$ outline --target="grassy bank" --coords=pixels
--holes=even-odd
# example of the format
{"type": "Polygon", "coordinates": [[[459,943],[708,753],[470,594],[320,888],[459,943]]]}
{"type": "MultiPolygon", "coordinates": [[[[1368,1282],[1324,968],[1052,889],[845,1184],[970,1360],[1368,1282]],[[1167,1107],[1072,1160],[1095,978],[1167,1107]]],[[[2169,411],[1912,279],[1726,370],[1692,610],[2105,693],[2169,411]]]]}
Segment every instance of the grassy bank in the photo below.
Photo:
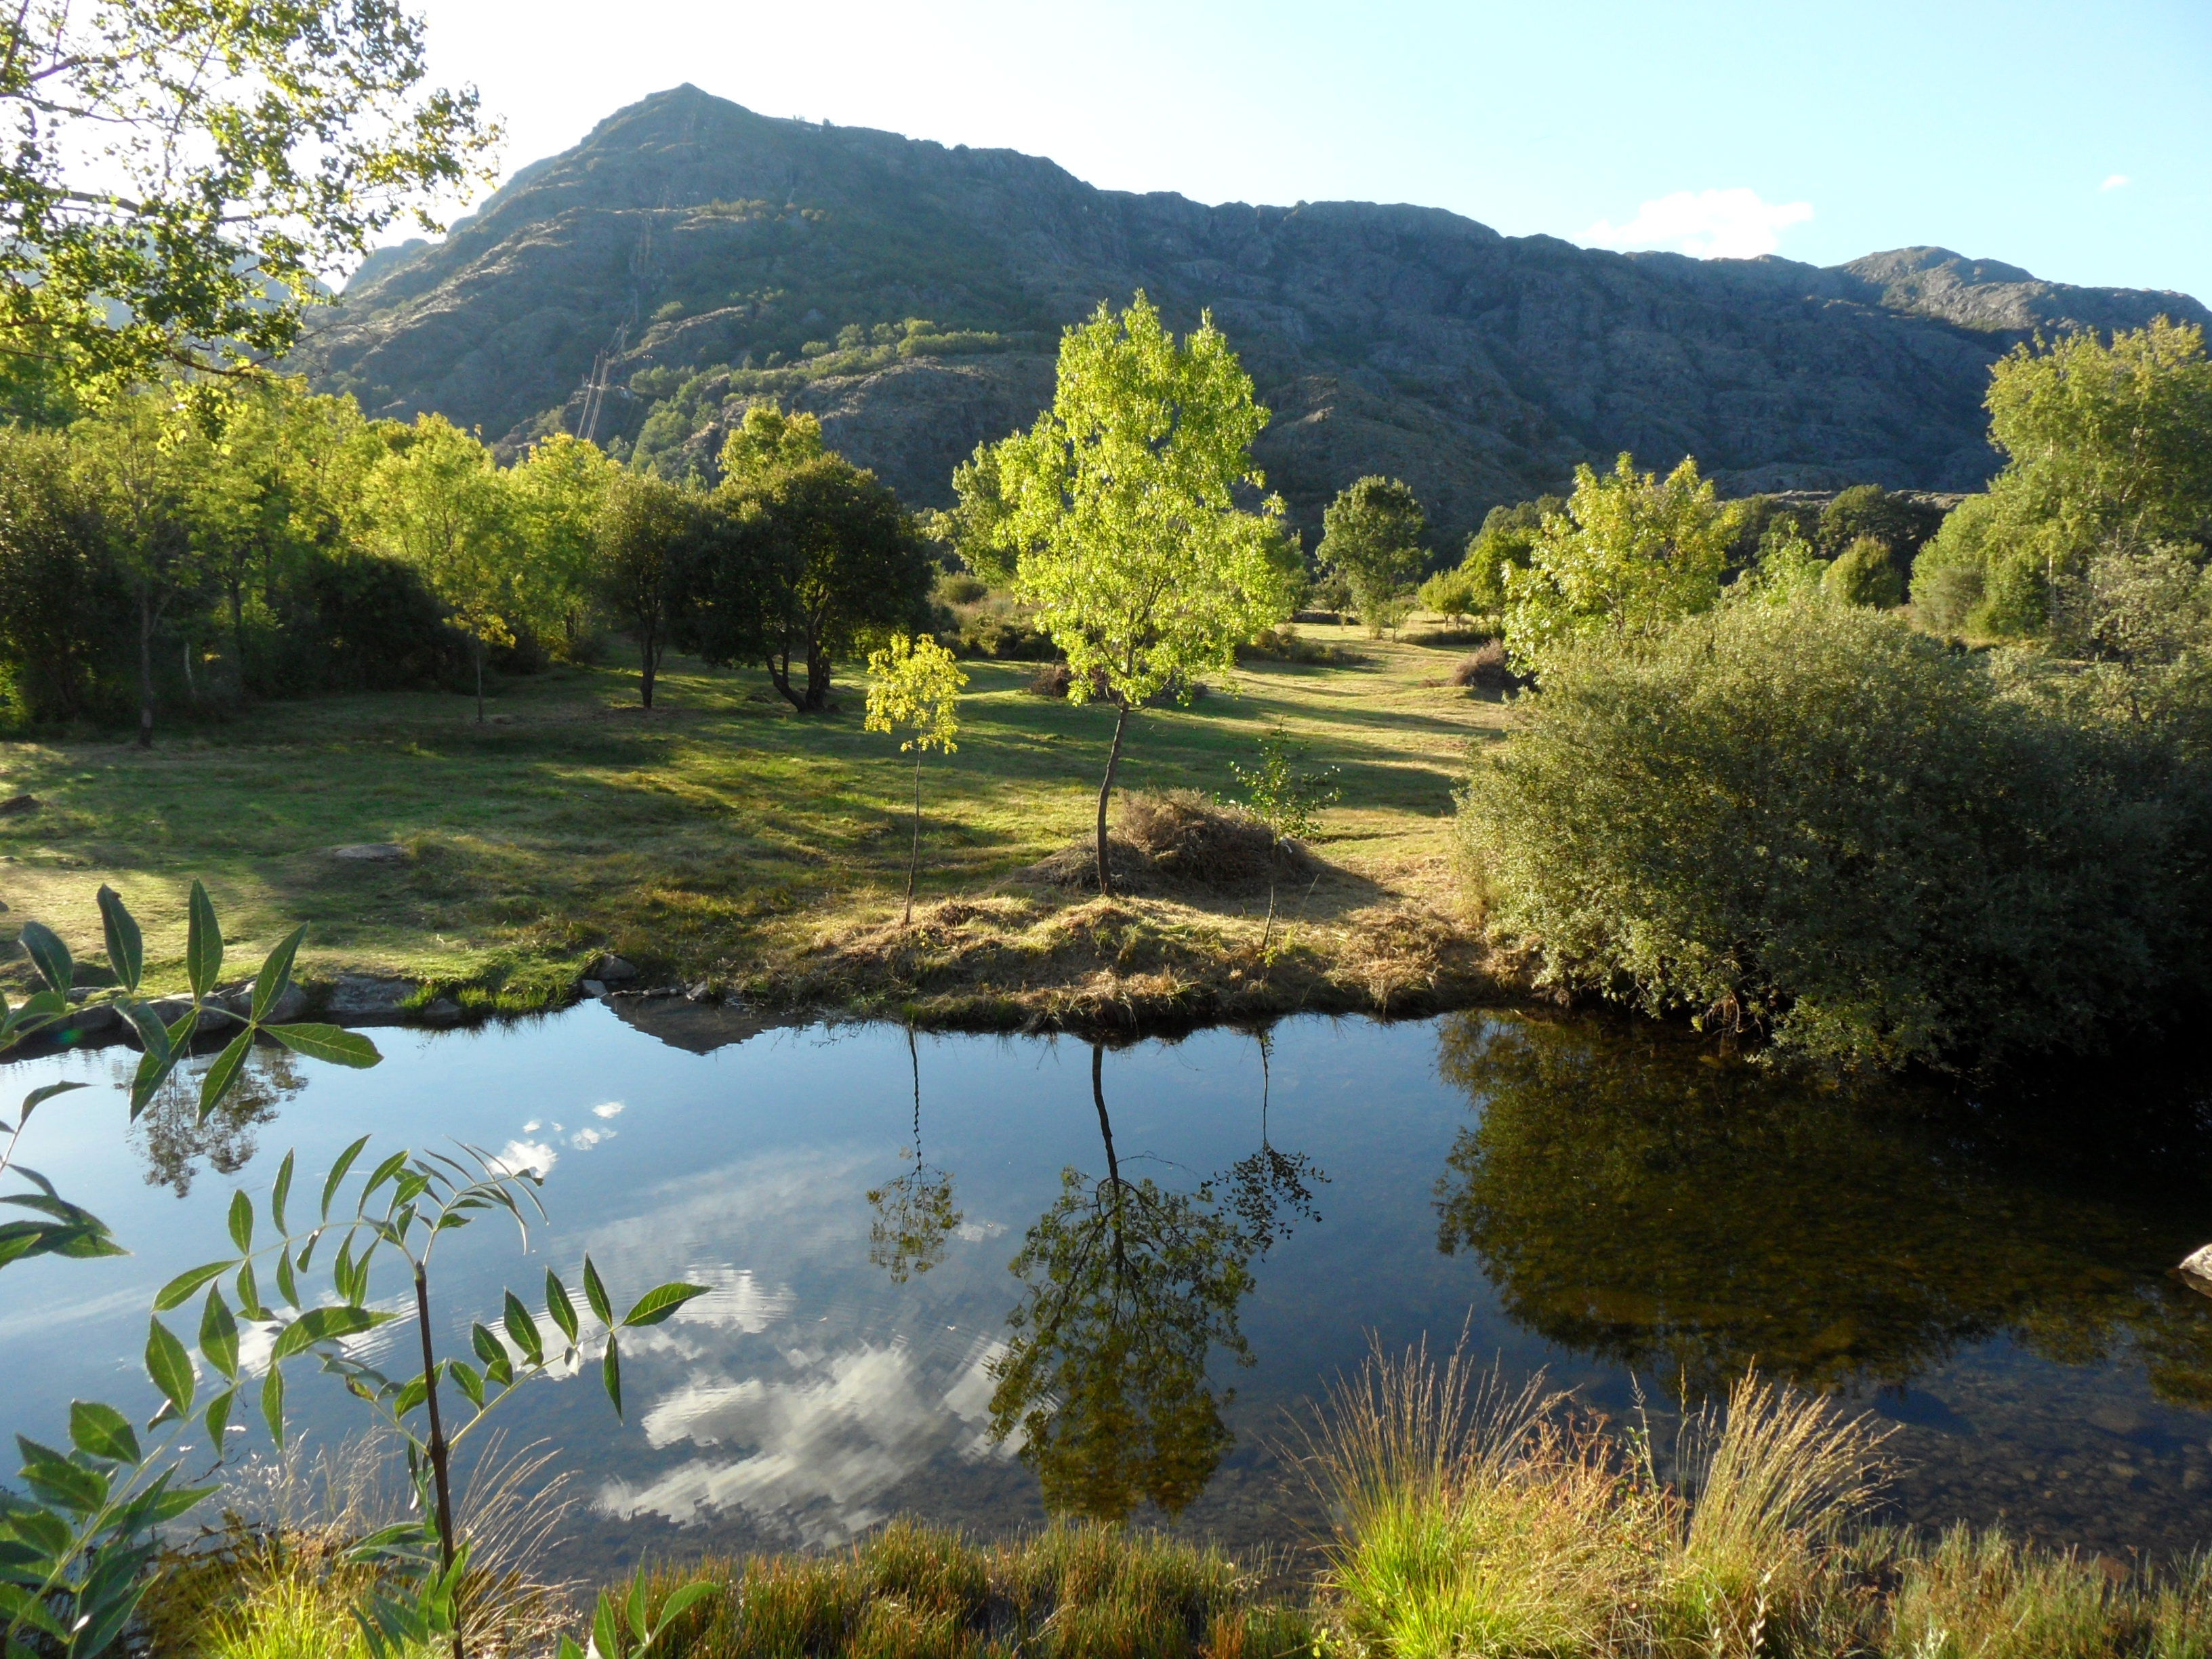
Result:
{"type": "Polygon", "coordinates": [[[1030,694],[1030,664],[972,662],[959,754],[927,767],[920,927],[896,927],[910,828],[912,769],[889,739],[862,732],[859,688],[842,684],[834,713],[793,715],[759,676],[672,662],[650,713],[623,667],[562,669],[502,684],[482,727],[465,696],[394,694],[269,705],[167,734],[150,754],[115,740],[16,743],[0,747],[0,799],[31,795],[38,805],[0,817],[0,893],[15,917],[38,915],[86,951],[100,939],[94,890],[114,884],[148,927],[149,958],[178,978],[189,882],[205,878],[243,961],[301,921],[310,925],[307,972],[373,971],[415,978],[479,1006],[522,1009],[559,1000],[594,954],[613,949],[660,981],[704,980],[769,1001],[899,1008],[924,1019],[995,1024],[1197,1018],[1292,1008],[1408,1010],[1469,1000],[1486,984],[1480,956],[1451,911],[1449,820],[1468,743],[1498,732],[1502,708],[1443,683],[1463,647],[1306,629],[1361,653],[1352,665],[1253,661],[1187,709],[1146,710],[1134,720],[1122,776],[1133,789],[1231,790],[1260,732],[1279,722],[1341,770],[1344,804],[1328,811],[1315,849],[1326,866],[1309,890],[1285,894],[1296,931],[1271,966],[1256,959],[1267,894],[1160,889],[1106,900],[1023,873],[1084,836],[1092,812],[1112,717],[1030,694]],[[375,842],[405,849],[392,862],[341,860],[334,848],[375,842]]]}
{"type": "MultiPolygon", "coordinates": [[[[1747,1378],[1722,1407],[1691,1416],[1673,1480],[1662,1480],[1641,1437],[1580,1420],[1538,1386],[1512,1391],[1455,1358],[1437,1365],[1419,1353],[1377,1361],[1331,1394],[1307,1449],[1337,1528],[1303,1560],[1240,1562],[1212,1547],[1137,1529],[1066,1523],[997,1542],[899,1521],[842,1550],[654,1566],[609,1589],[652,1625],[678,1587],[700,1582],[707,1594],[673,1620],[653,1651],[669,1659],[994,1659],[1157,1655],[1158,1659],[2203,1659],[2212,1653],[2212,1559],[2123,1565],[1963,1528],[1929,1540],[1869,1525],[1883,1470],[1879,1435],[1815,1401],[1747,1378]]],[[[143,1620],[155,1650],[201,1659],[356,1659],[347,1603],[363,1586],[331,1540],[240,1534],[234,1528],[217,1547],[171,1557],[149,1596],[143,1620]]],[[[488,1571],[463,1602],[472,1654],[542,1652],[551,1630],[584,1617],[583,1588],[488,1571]]]]}

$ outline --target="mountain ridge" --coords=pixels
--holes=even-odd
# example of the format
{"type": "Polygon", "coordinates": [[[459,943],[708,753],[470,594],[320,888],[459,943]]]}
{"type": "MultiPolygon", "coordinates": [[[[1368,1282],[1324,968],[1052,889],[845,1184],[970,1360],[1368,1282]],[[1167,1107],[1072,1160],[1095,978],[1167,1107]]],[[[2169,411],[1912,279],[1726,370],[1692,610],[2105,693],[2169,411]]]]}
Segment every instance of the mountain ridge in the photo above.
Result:
{"type": "Polygon", "coordinates": [[[528,164],[442,240],[364,268],[296,360],[322,384],[355,390],[374,414],[436,410],[514,447],[556,424],[575,430],[594,358],[611,350],[599,437],[621,439],[663,471],[708,470],[723,427],[747,399],[769,394],[822,415],[831,441],[921,506],[945,501],[951,464],[1048,401],[1058,328],[1143,287],[1179,327],[1208,310],[1242,355],[1273,416],[1255,452],[1307,530],[1335,489],[1363,471],[1395,472],[1423,494],[1443,538],[1465,533],[1488,506],[1558,488],[1576,462],[1631,450],[1649,467],[1691,453],[1733,490],[1876,482],[1938,490],[1975,488],[1994,466],[1980,404],[1990,362],[2034,331],[2139,326],[2157,315],[2212,323],[2190,295],[2049,283],[2019,268],[1929,246],[1887,251],[1837,266],[1584,249],[1550,236],[1514,238],[1444,210],[1404,204],[1200,204],[1173,193],[1098,191],[1046,158],[762,116],[685,85],[613,112],[571,150],[528,164]]]}

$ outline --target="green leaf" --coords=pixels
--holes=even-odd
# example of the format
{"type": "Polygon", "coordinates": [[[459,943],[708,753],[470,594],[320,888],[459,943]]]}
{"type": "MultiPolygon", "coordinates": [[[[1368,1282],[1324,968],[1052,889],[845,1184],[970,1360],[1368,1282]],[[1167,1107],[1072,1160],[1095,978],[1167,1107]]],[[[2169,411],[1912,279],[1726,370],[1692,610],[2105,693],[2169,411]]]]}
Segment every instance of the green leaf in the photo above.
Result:
{"type": "Polygon", "coordinates": [[[261,1322],[270,1320],[275,1316],[258,1297],[258,1279],[252,1262],[249,1260],[240,1263],[234,1283],[241,1312],[248,1318],[261,1322]]]}
{"type": "Polygon", "coordinates": [[[192,1366],[183,1344],[156,1318],[152,1317],[143,1358],[149,1376],[180,1416],[191,1412],[195,1387],[192,1366]]]}
{"type": "Polygon", "coordinates": [[[603,1324],[611,1327],[614,1322],[610,1299],[594,1266],[587,1254],[584,1258],[582,1280],[587,1302],[592,1310],[603,1324]]]}
{"type": "Polygon", "coordinates": [[[494,1334],[480,1322],[472,1324],[471,1340],[473,1350],[487,1366],[499,1364],[505,1357],[505,1351],[494,1334]]]}
{"type": "Polygon", "coordinates": [[[102,918],[106,953],[112,969],[124,988],[134,991],[138,988],[143,973],[143,947],[141,929],[117,892],[103,884],[97,890],[96,898],[102,918]]]}
{"type": "Polygon", "coordinates": [[[80,1514],[89,1514],[100,1509],[107,1500],[111,1485],[106,1473],[83,1463],[73,1462],[18,1436],[18,1445],[25,1449],[25,1459],[19,1473],[25,1486],[37,1500],[80,1514]]]}
{"type": "Polygon", "coordinates": [[[676,1620],[702,1599],[714,1593],[715,1586],[709,1581],[696,1580],[678,1588],[663,1602],[654,1632],[655,1638],[668,1629],[676,1620]]]}
{"type": "Polygon", "coordinates": [[[105,1403],[77,1401],[71,1402],[70,1419],[70,1438],[78,1450],[90,1456],[132,1464],[141,1462],[142,1454],[135,1432],[122,1413],[105,1403]]]}
{"type": "Polygon", "coordinates": [[[603,1590],[597,1603],[592,1628],[592,1642],[595,1650],[607,1659],[616,1659],[622,1652],[619,1618],[614,1599],[603,1590]]]}
{"type": "Polygon", "coordinates": [[[289,982],[294,962],[307,930],[303,925],[296,929],[265,957],[255,980],[251,1003],[251,1018],[258,1024],[264,1019],[289,982]]]}
{"type": "Polygon", "coordinates": [[[28,954],[37,972],[51,989],[65,998],[72,985],[74,965],[68,947],[51,929],[34,921],[26,921],[20,930],[18,942],[28,954]]]}
{"type": "Polygon", "coordinates": [[[228,1421],[238,1390],[236,1385],[222,1391],[211,1401],[206,1409],[204,1421],[215,1455],[219,1459],[222,1458],[228,1421]]]}
{"type": "Polygon", "coordinates": [[[368,1037],[338,1026],[323,1024],[274,1024],[264,1028],[267,1034],[290,1049],[307,1057],[357,1069],[369,1067],[380,1063],[382,1056],[368,1037]]]}
{"type": "Polygon", "coordinates": [[[187,978],[195,998],[204,998],[213,989],[219,977],[224,946],[214,908],[202,881],[194,880],[188,902],[187,978]]]}
{"type": "Polygon", "coordinates": [[[78,1082],[63,1082],[46,1085],[32,1091],[23,1098],[17,1125],[18,1130],[27,1122],[33,1110],[46,1101],[63,1093],[88,1087],[88,1084],[78,1082]]]}
{"type": "Polygon", "coordinates": [[[252,1030],[241,1030],[225,1048],[203,1079],[198,1105],[198,1121],[204,1123],[239,1078],[253,1044],[252,1030]]]}
{"type": "Polygon", "coordinates": [[[179,1056],[173,1054],[160,1054],[149,1049],[143,1054],[134,1073],[130,1091],[130,1118],[134,1122],[145,1109],[173,1070],[179,1056]]]}
{"type": "Polygon", "coordinates": [[[428,1395],[429,1385],[428,1373],[412,1378],[399,1389],[389,1408],[393,1419],[402,1418],[424,1402],[428,1395]]]}
{"type": "Polygon", "coordinates": [[[200,1266],[177,1276],[161,1288],[153,1304],[155,1312],[167,1311],[179,1306],[204,1285],[229,1269],[234,1264],[234,1261],[227,1260],[200,1266]]]}
{"type": "Polygon", "coordinates": [[[146,1060],[159,1063],[172,1060],[173,1051],[168,1028],[146,1003],[124,1002],[117,1005],[138,1034],[146,1060]]]}
{"type": "Polygon", "coordinates": [[[327,1222],[336,1194],[345,1176],[368,1144],[370,1137],[365,1134],[349,1145],[343,1152],[327,1174],[321,1199],[321,1218],[327,1222]]]}
{"type": "Polygon", "coordinates": [[[374,1170],[365,1183],[362,1194],[362,1202],[364,1206],[371,1195],[387,1181],[392,1179],[404,1169],[410,1155],[404,1148],[387,1157],[374,1170]]]}
{"type": "Polygon", "coordinates": [[[339,1305],[313,1308],[283,1328],[272,1349],[271,1365],[303,1352],[317,1342],[334,1340],[379,1327],[398,1316],[393,1313],[375,1311],[356,1306],[339,1305]]]}
{"type": "Polygon", "coordinates": [[[505,1293],[503,1322],[509,1336],[517,1348],[534,1364],[541,1364],[544,1359],[543,1342],[534,1321],[518,1297],[510,1290],[505,1293]]]}
{"type": "Polygon", "coordinates": [[[708,1286],[682,1282],[670,1282],[653,1288],[639,1299],[621,1322],[625,1328],[648,1326],[661,1322],[690,1301],[709,1291],[708,1286]]]}
{"type": "Polygon", "coordinates": [[[295,1153],[289,1149],[282,1163],[272,1189],[270,1201],[270,1212],[275,1231],[281,1236],[288,1233],[285,1209],[294,1175],[295,1153]]]}
{"type": "Polygon", "coordinates": [[[284,1444],[283,1419],[284,1384],[282,1368],[271,1362],[266,1373],[261,1394],[262,1411],[273,1443],[280,1451],[284,1444]]]}
{"type": "Polygon", "coordinates": [[[235,1320],[217,1285],[210,1286],[200,1327],[199,1346],[206,1360],[226,1378],[235,1382],[238,1372],[239,1333],[235,1320]]]}
{"type": "Polygon", "coordinates": [[[276,1267],[276,1282],[280,1294],[288,1304],[296,1309],[301,1306],[295,1278],[293,1261],[289,1250],[280,1246],[276,1267]]]}
{"type": "Polygon", "coordinates": [[[549,1268],[546,1274],[546,1306],[550,1316],[569,1344],[574,1344],[579,1332],[579,1322],[573,1302],[559,1278],[549,1268]]]}
{"type": "Polygon", "coordinates": [[[646,1578],[643,1573],[634,1575],[630,1591],[627,1598],[626,1613],[632,1632],[641,1644],[647,1639],[648,1633],[646,1613],[646,1578]]]}
{"type": "Polygon", "coordinates": [[[228,1224],[229,1234],[235,1247],[242,1254],[251,1253],[254,1218],[253,1207],[246,1193],[240,1189],[235,1191],[228,1208],[228,1224]]]}
{"type": "Polygon", "coordinates": [[[619,1360],[616,1338],[611,1330],[601,1364],[603,1385],[620,1421],[623,1416],[619,1360]]]}
{"type": "Polygon", "coordinates": [[[485,1400],[483,1377],[476,1368],[463,1361],[455,1359],[446,1362],[448,1373],[465,1395],[479,1413],[484,1408],[485,1400]]]}

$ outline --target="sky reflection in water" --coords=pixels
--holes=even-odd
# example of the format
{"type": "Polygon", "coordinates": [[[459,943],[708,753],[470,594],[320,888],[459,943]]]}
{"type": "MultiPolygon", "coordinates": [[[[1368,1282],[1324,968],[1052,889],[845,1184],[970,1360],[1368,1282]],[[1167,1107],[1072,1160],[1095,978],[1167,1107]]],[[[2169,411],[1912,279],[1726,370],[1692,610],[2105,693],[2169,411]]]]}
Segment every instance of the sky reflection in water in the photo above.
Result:
{"type": "MultiPolygon", "coordinates": [[[[1908,1518],[2008,1520],[2101,1548],[2182,1548],[2203,1538],[2212,1492],[2212,1307],[2162,1271],[2211,1231],[2200,1136],[2183,1120],[2149,1150],[1991,1128],[1994,1115],[1903,1091],[1855,1101],[1720,1060],[1653,1029],[1464,1018],[1394,1026],[1299,1019],[1259,1039],[1226,1030],[1097,1054],[1082,1042],[908,1035],[889,1025],[756,1034],[732,1015],[659,1006],[641,1031],[601,1006],[477,1034],[379,1033],[388,1060],[373,1073],[267,1069],[249,1103],[200,1136],[185,1114],[157,1110],[125,1138],[119,1096],[87,1090],[40,1118],[29,1161],[106,1218],[137,1255],[113,1262],[21,1264],[0,1278],[0,1332],[42,1352],[37,1376],[10,1378],[7,1427],[52,1435],[70,1397],[129,1395],[151,1293],[177,1267],[218,1253],[230,1187],[264,1187],[287,1146],[313,1170],[364,1130],[384,1149],[463,1139],[543,1170],[551,1221],[524,1260],[511,1233],[471,1228],[434,1288],[446,1343],[465,1345],[468,1317],[590,1249],[617,1293],[679,1274],[715,1287],[626,1351],[626,1425],[583,1383],[537,1384],[514,1409],[509,1443],[549,1436],[592,1504],[580,1560],[706,1547],[830,1543],[901,1510],[995,1529],[1060,1509],[1159,1516],[1243,1543],[1294,1535],[1317,1520],[1268,1445],[1317,1386],[1382,1341],[1468,1340],[1516,1374],[1540,1366],[1614,1415],[1681,1381],[1703,1392],[1753,1362],[1852,1398],[1896,1422],[1908,1518]]],[[[60,1075],[109,1082],[119,1050],[3,1067],[10,1097],[60,1075]]],[[[351,1421],[332,1385],[302,1373],[292,1397],[301,1426],[327,1438],[351,1421]]],[[[2147,1109],[2118,1085],[2103,1114],[2147,1109]]]]}

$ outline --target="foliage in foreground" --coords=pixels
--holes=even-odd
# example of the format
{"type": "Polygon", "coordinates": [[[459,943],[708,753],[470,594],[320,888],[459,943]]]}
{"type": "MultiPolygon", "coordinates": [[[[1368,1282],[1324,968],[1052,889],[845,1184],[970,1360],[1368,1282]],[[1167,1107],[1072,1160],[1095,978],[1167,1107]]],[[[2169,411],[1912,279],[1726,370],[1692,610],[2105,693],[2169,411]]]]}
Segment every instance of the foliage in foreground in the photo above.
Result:
{"type": "Polygon", "coordinates": [[[2196,832],[2207,803],[2203,699],[2175,696],[2158,719],[2118,718],[2087,676],[2048,695],[2014,694],[1986,662],[1954,653],[1892,617],[1808,602],[1727,605],[1644,644],[1590,643],[1547,657],[1542,693],[1523,705],[1523,728],[1504,755],[1477,770],[1463,798],[1462,836],[1493,926],[1540,950],[1549,983],[1628,999],[1653,1014],[1682,1010],[1733,1028],[1764,1027],[1799,1052],[1846,1065],[1978,1064],[2044,1050],[2093,1050],[2157,1022],[2201,994],[2209,921],[2196,832]]]}

